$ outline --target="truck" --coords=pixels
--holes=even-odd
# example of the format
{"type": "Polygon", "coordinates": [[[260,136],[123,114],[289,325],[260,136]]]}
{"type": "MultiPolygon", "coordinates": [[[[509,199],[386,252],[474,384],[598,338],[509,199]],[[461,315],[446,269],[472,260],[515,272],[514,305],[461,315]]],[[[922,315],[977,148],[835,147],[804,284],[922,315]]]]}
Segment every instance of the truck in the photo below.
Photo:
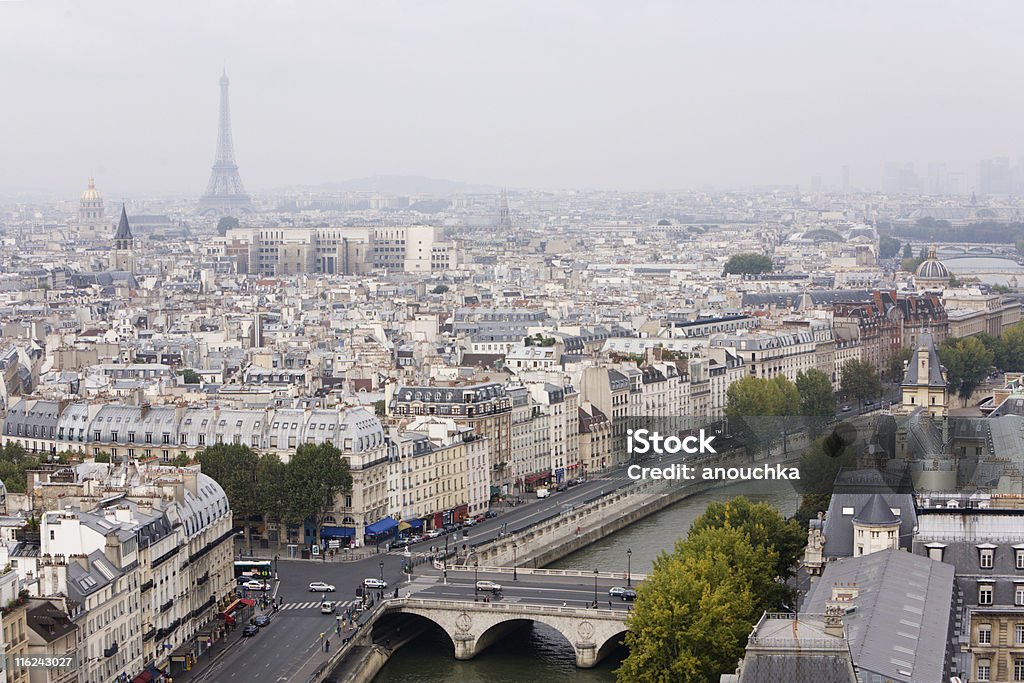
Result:
{"type": "Polygon", "coordinates": [[[549,496],[550,492],[548,488],[536,488],[536,494],[537,498],[545,498],[549,496]]]}

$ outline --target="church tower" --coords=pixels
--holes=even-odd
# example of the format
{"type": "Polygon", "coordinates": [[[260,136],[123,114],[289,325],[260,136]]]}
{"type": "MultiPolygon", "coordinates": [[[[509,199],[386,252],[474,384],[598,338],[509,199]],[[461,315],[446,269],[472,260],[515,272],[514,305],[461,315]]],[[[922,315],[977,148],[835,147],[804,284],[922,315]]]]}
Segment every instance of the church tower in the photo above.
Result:
{"type": "Polygon", "coordinates": [[[78,220],[79,236],[87,238],[93,238],[102,237],[106,230],[104,205],[102,197],[95,187],[94,180],[91,176],[88,180],[88,188],[80,195],[80,204],[78,220]]]}
{"type": "Polygon", "coordinates": [[[904,379],[901,385],[902,400],[901,407],[903,413],[908,414],[920,408],[925,408],[932,417],[945,417],[947,413],[948,391],[947,381],[933,339],[929,333],[921,333],[918,338],[918,345],[908,363],[904,379]]]}
{"type": "Polygon", "coordinates": [[[134,239],[128,221],[124,204],[123,203],[119,224],[113,238],[113,269],[121,271],[134,272],[135,268],[134,257],[134,239]]]}

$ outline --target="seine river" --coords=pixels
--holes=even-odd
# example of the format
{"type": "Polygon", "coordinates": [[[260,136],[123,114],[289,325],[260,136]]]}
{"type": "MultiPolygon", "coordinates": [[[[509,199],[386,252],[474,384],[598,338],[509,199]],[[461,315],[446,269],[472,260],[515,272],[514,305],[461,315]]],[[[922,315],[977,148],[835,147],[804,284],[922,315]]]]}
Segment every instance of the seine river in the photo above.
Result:
{"type": "MultiPolygon", "coordinates": [[[[533,625],[491,647],[470,661],[455,661],[452,655],[451,645],[441,632],[432,632],[399,649],[375,679],[373,683],[521,683],[525,681],[542,681],[546,683],[608,683],[614,680],[614,671],[626,651],[614,654],[593,670],[576,669],[572,649],[557,632],[543,625],[533,625]]],[[[710,500],[725,500],[740,495],[773,504],[786,516],[793,515],[799,504],[799,494],[784,482],[759,483],[749,482],[725,487],[689,498],[644,519],[556,563],[550,567],[585,570],[626,571],[627,550],[632,550],[629,569],[636,574],[648,573],[654,560],[662,551],[671,549],[676,540],[685,535],[695,518],[700,515],[710,500]]]]}
{"type": "Polygon", "coordinates": [[[1011,277],[1015,276],[1020,284],[1024,279],[1024,267],[1012,260],[998,257],[965,257],[967,258],[941,259],[942,263],[953,273],[959,276],[967,276],[976,275],[985,283],[1007,285],[1011,277]]]}

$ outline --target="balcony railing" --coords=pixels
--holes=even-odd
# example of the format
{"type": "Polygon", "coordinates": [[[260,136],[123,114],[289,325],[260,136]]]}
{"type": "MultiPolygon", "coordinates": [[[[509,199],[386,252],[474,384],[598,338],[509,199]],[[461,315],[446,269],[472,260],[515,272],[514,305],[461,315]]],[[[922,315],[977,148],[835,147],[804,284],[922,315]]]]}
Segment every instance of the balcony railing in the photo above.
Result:
{"type": "Polygon", "coordinates": [[[108,648],[104,649],[103,654],[104,657],[110,657],[114,655],[118,652],[119,647],[117,641],[108,648]]]}
{"type": "Polygon", "coordinates": [[[168,611],[173,605],[174,600],[172,599],[167,602],[162,605],[161,604],[160,611],[162,613],[168,611]]]}

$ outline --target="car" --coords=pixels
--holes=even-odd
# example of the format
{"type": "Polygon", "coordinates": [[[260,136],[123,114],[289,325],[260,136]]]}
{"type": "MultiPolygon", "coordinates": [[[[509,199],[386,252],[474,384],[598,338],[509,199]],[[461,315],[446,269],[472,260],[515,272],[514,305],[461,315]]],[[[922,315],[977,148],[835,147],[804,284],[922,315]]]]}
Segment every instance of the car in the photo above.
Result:
{"type": "Polygon", "coordinates": [[[623,601],[632,601],[636,599],[637,595],[636,591],[627,587],[620,596],[623,601]]]}
{"type": "Polygon", "coordinates": [[[477,520],[474,518],[467,518],[467,519],[463,521],[463,525],[466,526],[472,526],[476,524],[477,520]]]}
{"type": "Polygon", "coordinates": [[[240,585],[249,590],[262,591],[266,591],[271,589],[270,583],[259,580],[249,580],[240,585]]]}
{"type": "Polygon", "coordinates": [[[561,483],[556,486],[555,492],[562,492],[566,491],[568,487],[566,483],[561,483]]]}
{"type": "Polygon", "coordinates": [[[243,628],[242,635],[244,637],[251,637],[256,635],[259,631],[259,627],[254,624],[248,624],[243,628]]]}
{"type": "Polygon", "coordinates": [[[408,538],[411,545],[412,544],[418,543],[424,540],[424,536],[420,535],[415,535],[408,538]]]}
{"type": "Polygon", "coordinates": [[[372,589],[386,589],[388,585],[386,581],[380,579],[374,578],[366,578],[363,583],[364,587],[372,589]]]}
{"type": "Polygon", "coordinates": [[[391,545],[392,548],[405,548],[413,544],[412,540],[408,538],[399,538],[392,542],[391,545]]]}
{"type": "Polygon", "coordinates": [[[260,615],[255,618],[253,624],[256,626],[261,628],[269,625],[270,621],[270,617],[267,615],[260,615]]]}
{"type": "Polygon", "coordinates": [[[486,519],[487,518],[493,518],[498,516],[498,511],[492,510],[488,510],[485,514],[486,519]]]}
{"type": "Polygon", "coordinates": [[[320,606],[320,612],[323,614],[334,614],[336,607],[336,603],[329,601],[323,601],[320,606]]]}
{"type": "Polygon", "coordinates": [[[608,593],[610,597],[621,597],[625,593],[627,589],[625,587],[617,586],[609,589],[608,593]]]}
{"type": "Polygon", "coordinates": [[[843,405],[841,409],[842,412],[847,412],[851,411],[851,406],[847,405],[843,405]]]}
{"type": "Polygon", "coordinates": [[[474,519],[476,523],[478,523],[482,522],[487,518],[485,514],[478,514],[472,519],[474,519]]]}
{"type": "Polygon", "coordinates": [[[319,582],[313,582],[309,584],[309,590],[312,592],[335,592],[335,586],[323,582],[317,581],[319,582]]]}
{"type": "Polygon", "coordinates": [[[476,589],[485,591],[500,592],[502,588],[501,584],[488,580],[480,580],[476,582],[476,589]]]}
{"type": "Polygon", "coordinates": [[[431,529],[426,534],[427,538],[431,538],[431,539],[439,537],[442,533],[442,530],[438,529],[431,529]]]}

